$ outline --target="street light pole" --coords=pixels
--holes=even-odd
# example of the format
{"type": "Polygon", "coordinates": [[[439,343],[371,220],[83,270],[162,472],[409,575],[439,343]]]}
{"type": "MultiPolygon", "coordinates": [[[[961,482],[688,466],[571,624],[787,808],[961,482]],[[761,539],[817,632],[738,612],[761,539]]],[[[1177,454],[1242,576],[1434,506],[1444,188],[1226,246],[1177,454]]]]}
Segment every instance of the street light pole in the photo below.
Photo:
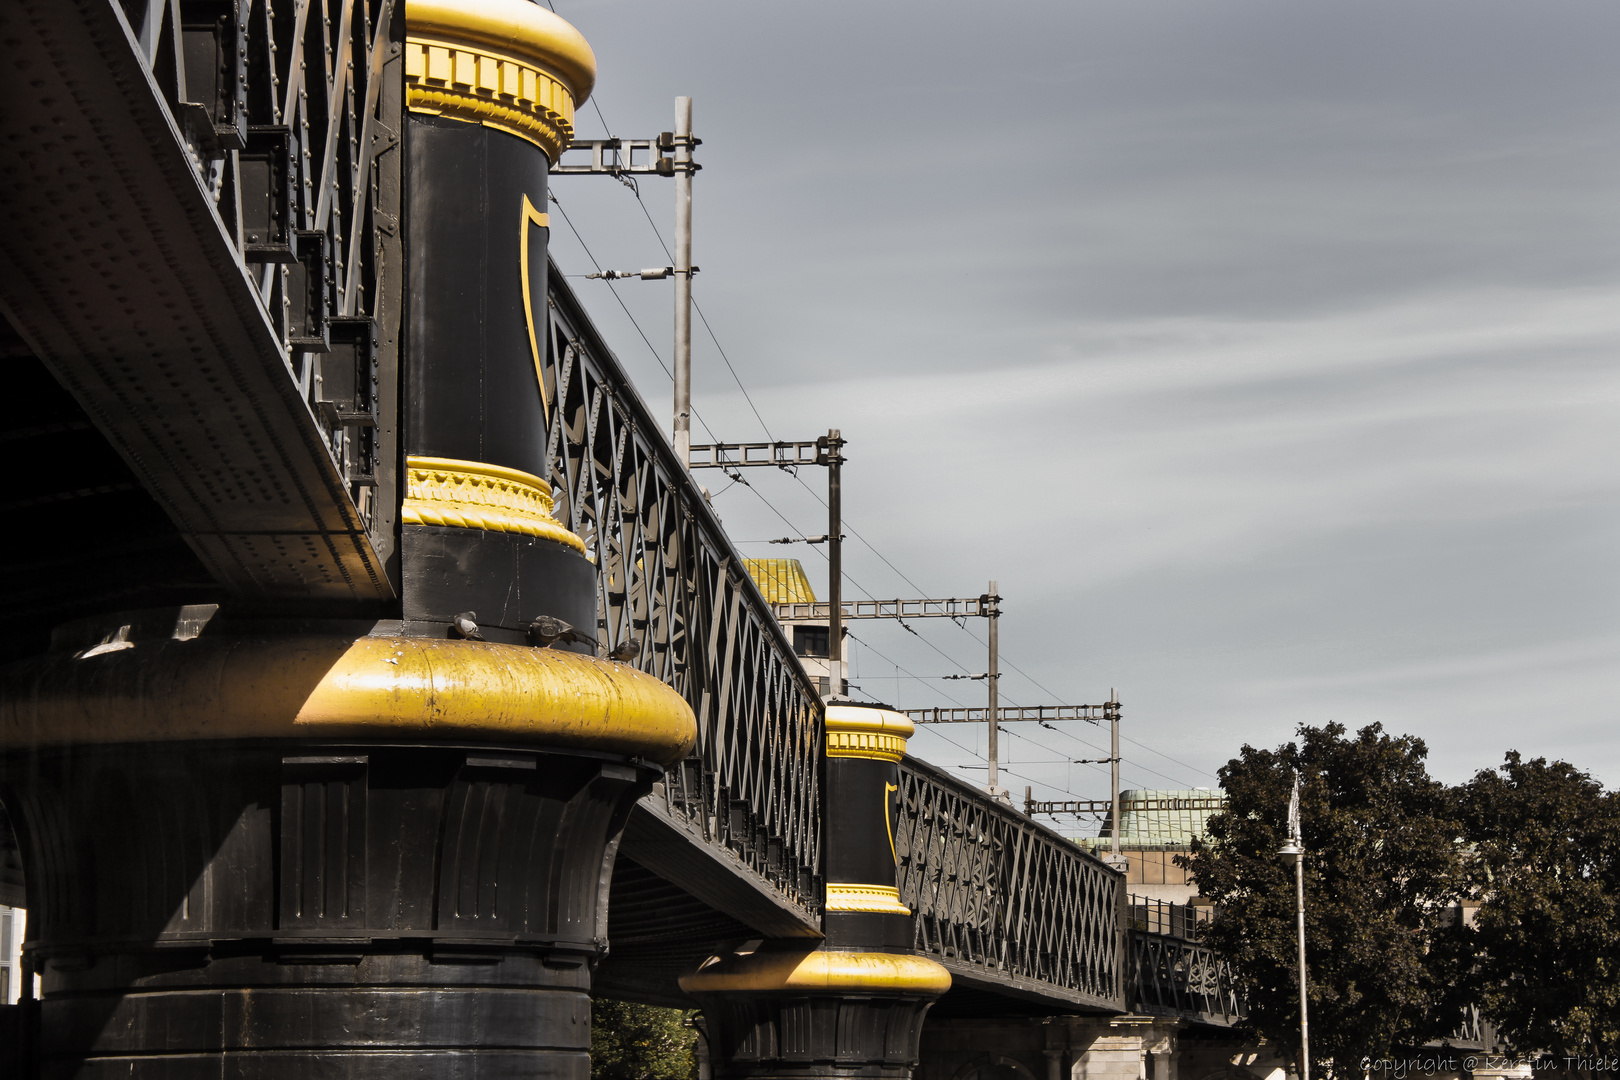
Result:
{"type": "Polygon", "coordinates": [[[1310,1080],[1310,1062],[1308,1032],[1308,979],[1306,962],[1305,913],[1303,882],[1303,862],[1304,850],[1301,843],[1300,812],[1300,779],[1296,770],[1289,812],[1289,838],[1278,854],[1287,862],[1291,862],[1296,872],[1296,910],[1298,953],[1299,1023],[1301,1045],[1300,1058],[1301,1080],[1310,1080]]]}
{"type": "Polygon", "coordinates": [[[1308,989],[1305,944],[1305,913],[1303,883],[1303,851],[1295,861],[1296,876],[1298,953],[1300,996],[1300,1024],[1302,1080],[1310,1080],[1310,1064],[1308,1030],[1308,989]]]}

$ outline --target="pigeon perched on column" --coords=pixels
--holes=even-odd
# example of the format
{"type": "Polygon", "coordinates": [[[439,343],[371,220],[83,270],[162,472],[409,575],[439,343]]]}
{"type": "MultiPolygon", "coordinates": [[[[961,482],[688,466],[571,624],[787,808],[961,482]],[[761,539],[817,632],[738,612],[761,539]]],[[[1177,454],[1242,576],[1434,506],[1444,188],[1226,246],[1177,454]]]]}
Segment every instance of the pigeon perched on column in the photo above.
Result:
{"type": "Polygon", "coordinates": [[[458,637],[473,641],[485,641],[476,622],[477,617],[474,611],[466,611],[455,616],[452,622],[452,632],[458,637]]]}
{"type": "Polygon", "coordinates": [[[573,626],[564,620],[551,616],[542,615],[532,621],[529,628],[530,641],[546,648],[559,643],[572,643],[580,640],[573,626]]]}

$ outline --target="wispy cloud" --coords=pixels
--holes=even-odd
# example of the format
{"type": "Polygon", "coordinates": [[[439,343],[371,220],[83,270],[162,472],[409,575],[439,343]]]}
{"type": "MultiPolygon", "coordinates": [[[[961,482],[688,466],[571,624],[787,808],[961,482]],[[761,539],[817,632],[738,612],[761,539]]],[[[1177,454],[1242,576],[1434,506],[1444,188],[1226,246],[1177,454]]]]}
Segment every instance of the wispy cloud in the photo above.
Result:
{"type": "MultiPolygon", "coordinates": [[[[1569,756],[1620,782],[1620,742],[1607,735],[1620,669],[1620,219],[1612,211],[1620,179],[1620,73],[1611,56],[1620,7],[1590,0],[1549,7],[1448,0],[1304,6],[1279,0],[1009,3],[993,12],[959,3],[771,5],[699,0],[682,6],[557,0],[597,48],[603,108],[621,135],[663,129],[672,93],[695,93],[705,169],[697,181],[698,296],[777,436],[802,439],[836,425],[851,439],[844,497],[849,521],[926,592],[961,593],[997,577],[1006,596],[1005,654],[1061,698],[1121,685],[1138,736],[1209,770],[1246,742],[1274,746],[1303,722],[1379,720],[1426,736],[1439,766],[1459,776],[1509,748],[1569,756]]],[[[603,265],[641,266],[663,258],[630,194],[616,185],[558,181],[603,265]]],[[[930,643],[872,626],[862,636],[922,678],[889,681],[920,705],[962,688],[932,676],[980,661],[980,644],[945,624],[922,628],[930,643]]],[[[760,494],[805,532],[823,532],[824,509],[790,478],[756,474],[716,498],[736,536],[761,539],[787,529],[760,494]]],[[[700,335],[695,363],[697,408],[725,438],[758,437],[757,421],[700,335]]],[[[661,409],[669,386],[602,286],[594,309],[661,409]]],[[[667,356],[669,294],[651,285],[620,293],[667,356]]],[[[912,588],[856,543],[845,556],[852,577],[889,596],[912,588]]],[[[1054,791],[1089,781],[1056,765],[1037,776],[1054,791]]],[[[1007,693],[1030,703],[1050,693],[1009,675],[1007,693]]],[[[667,223],[665,189],[643,187],[648,207],[667,223]]],[[[552,236],[560,258],[584,262],[569,236],[552,236]]]]}

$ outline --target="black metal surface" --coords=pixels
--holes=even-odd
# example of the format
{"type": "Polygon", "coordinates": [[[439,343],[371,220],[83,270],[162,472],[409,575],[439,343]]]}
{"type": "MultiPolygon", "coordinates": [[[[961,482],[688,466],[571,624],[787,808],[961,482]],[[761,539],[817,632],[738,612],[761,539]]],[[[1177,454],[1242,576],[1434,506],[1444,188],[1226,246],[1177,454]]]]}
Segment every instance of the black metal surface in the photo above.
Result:
{"type": "MultiPolygon", "coordinates": [[[[708,1061],[714,1076],[723,1080],[908,1080],[918,1059],[923,1022],[940,991],[909,977],[850,980],[805,978],[787,986],[780,973],[818,963],[800,942],[751,943],[706,970],[708,983],[694,987],[691,994],[702,1010],[708,1061]]],[[[826,960],[836,966],[835,953],[826,960]]]]}
{"type": "Polygon", "coordinates": [[[379,328],[379,414],[362,422],[322,411],[321,349],[330,336],[321,314],[398,317],[401,283],[376,272],[385,260],[397,266],[398,155],[390,153],[400,114],[399,81],[382,70],[397,60],[391,3],[360,0],[330,6],[305,0],[127,0],[23,0],[0,9],[0,26],[16,58],[0,75],[0,133],[14,149],[0,163],[0,309],[151,493],[215,580],[246,597],[361,605],[387,601],[394,593],[386,569],[393,546],[392,389],[398,327],[379,328]],[[291,248],[284,261],[266,262],[254,244],[291,248]]]}
{"type": "Polygon", "coordinates": [[[39,1055],[43,1077],[344,1076],[587,1076],[589,966],[606,944],[601,876],[609,841],[655,771],[626,762],[499,745],[441,747],[282,741],[86,747],[13,754],[0,761],[0,791],[17,827],[29,879],[29,960],[43,975],[39,1055]]]}
{"type": "MultiPolygon", "coordinates": [[[[837,884],[894,889],[897,885],[897,861],[894,831],[898,823],[899,783],[897,763],[876,757],[829,756],[825,766],[826,818],[826,880],[830,891],[837,884]]],[[[837,910],[830,904],[822,916],[827,949],[911,952],[915,932],[915,916],[890,912],[837,910]]]]}
{"type": "Polygon", "coordinates": [[[692,1003],[678,987],[678,978],[696,970],[704,960],[758,936],[756,930],[716,909],[623,854],[622,850],[613,867],[608,918],[608,951],[593,974],[592,987],[594,995],[669,1007],[690,1008],[692,1003]]]}
{"type": "Polygon", "coordinates": [[[998,992],[1060,1008],[1123,1011],[1127,1004],[1125,961],[1120,920],[1124,894],[1123,878],[1068,840],[940,770],[908,756],[900,768],[900,818],[897,836],[900,900],[917,914],[915,950],[947,966],[957,987],[998,992]]]}
{"type": "Polygon", "coordinates": [[[827,837],[837,839],[837,846],[827,849],[827,882],[853,883],[893,887],[896,881],[896,858],[890,830],[895,820],[897,797],[897,767],[889,761],[841,756],[827,761],[827,837]]]}
{"type": "Polygon", "coordinates": [[[923,1022],[934,996],[892,992],[846,993],[769,993],[761,992],[707,993],[698,995],[703,1010],[711,1068],[716,1077],[740,1080],[847,1078],[851,1080],[909,1080],[916,1061],[923,1022]]]}
{"type": "Polygon", "coordinates": [[[222,591],[127,465],[71,397],[4,320],[0,318],[0,364],[4,365],[8,393],[0,413],[0,447],[15,461],[38,466],[12,469],[0,510],[13,525],[0,540],[0,663],[45,651],[53,625],[113,606],[146,606],[192,599],[211,600],[222,591]]]}
{"type": "MultiPolygon", "coordinates": [[[[801,927],[812,932],[819,926],[821,851],[820,765],[823,737],[819,698],[731,542],[662,434],[662,422],[655,419],[554,268],[545,380],[553,411],[548,452],[559,520],[583,539],[597,574],[597,634],[604,650],[636,641],[633,663],[677,689],[692,706],[699,722],[698,745],[690,759],[673,767],[657,800],[662,818],[678,823],[687,842],[722,849],[800,912],[801,927]]],[[[695,893],[702,883],[680,879],[675,883],[695,893]]]]}
{"type": "Polygon", "coordinates": [[[406,443],[408,454],[486,463],[545,477],[546,415],[528,336],[521,255],[527,253],[531,308],[543,334],[547,275],[546,230],[525,217],[523,200],[540,212],[546,207],[547,160],[540,148],[514,135],[458,120],[414,114],[408,120],[408,182],[407,249],[410,298],[406,443]]]}
{"type": "MultiPolygon", "coordinates": [[[[519,534],[434,526],[404,526],[401,539],[405,633],[442,637],[457,614],[472,610],[486,640],[529,645],[528,625],[541,615],[560,618],[594,638],[596,586],[594,568],[573,549],[550,540],[519,534]]],[[[552,646],[570,651],[594,653],[594,647],[588,642],[552,646]]]]}

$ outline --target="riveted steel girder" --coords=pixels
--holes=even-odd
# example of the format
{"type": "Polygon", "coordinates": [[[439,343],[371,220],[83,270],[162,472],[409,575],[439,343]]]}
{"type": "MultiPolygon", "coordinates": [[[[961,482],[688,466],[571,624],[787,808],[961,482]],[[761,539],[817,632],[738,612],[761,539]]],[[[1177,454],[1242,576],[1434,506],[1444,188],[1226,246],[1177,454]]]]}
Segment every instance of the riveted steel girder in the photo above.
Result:
{"type": "Polygon", "coordinates": [[[315,185],[331,180],[349,208],[375,194],[369,165],[347,183],[323,159],[358,163],[355,89],[350,38],[361,38],[369,4],[356,0],[335,25],[273,45],[309,23],[288,4],[282,29],[263,4],[21,0],[0,11],[8,56],[0,86],[7,103],[0,116],[0,310],[79,403],[167,513],[216,579],[241,595],[270,600],[372,603],[395,594],[384,567],[392,545],[392,516],[371,513],[378,455],[373,300],[358,305],[353,245],[330,239],[345,224],[315,185]],[[263,242],[270,226],[286,244],[285,262],[251,243],[243,228],[263,242]],[[307,70],[306,85],[294,96],[276,70],[307,70]],[[322,361],[344,401],[323,393],[322,361]],[[346,312],[366,325],[333,328],[346,312]],[[339,102],[348,103],[341,123],[329,123],[339,102]]]}

